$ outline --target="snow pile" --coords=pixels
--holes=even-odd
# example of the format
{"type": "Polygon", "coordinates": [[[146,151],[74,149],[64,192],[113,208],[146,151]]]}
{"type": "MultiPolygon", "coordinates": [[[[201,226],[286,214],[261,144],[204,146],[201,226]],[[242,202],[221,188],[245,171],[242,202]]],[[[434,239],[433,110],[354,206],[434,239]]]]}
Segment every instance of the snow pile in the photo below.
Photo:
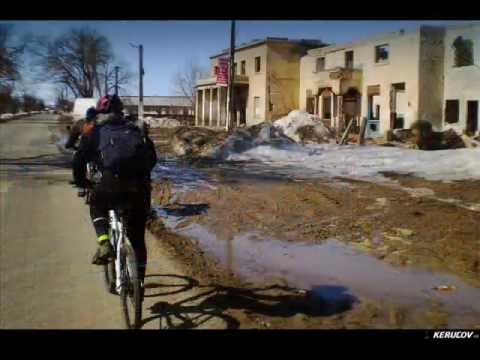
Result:
{"type": "Polygon", "coordinates": [[[0,119],[4,120],[6,119],[10,119],[14,117],[14,115],[10,113],[6,113],[4,114],[0,114],[0,119]]]}
{"type": "Polygon", "coordinates": [[[309,145],[305,146],[294,144],[281,148],[270,146],[259,146],[240,153],[232,153],[225,159],[235,161],[258,161],[275,168],[291,169],[282,171],[289,171],[296,176],[326,176],[333,177],[338,176],[361,179],[370,178],[384,179],[381,172],[409,173],[430,180],[457,180],[480,179],[480,149],[467,149],[428,151],[421,151],[391,147],[373,146],[360,147],[353,145],[342,146],[334,144],[309,145]]]}
{"type": "Polygon", "coordinates": [[[170,118],[157,118],[147,117],[143,120],[152,128],[156,128],[161,127],[168,128],[172,128],[181,126],[181,124],[178,120],[170,118]]]}
{"type": "Polygon", "coordinates": [[[303,141],[299,133],[299,129],[307,126],[312,127],[314,132],[317,137],[327,139],[333,138],[333,135],[330,129],[329,129],[323,124],[319,118],[304,111],[300,110],[292,111],[286,116],[277,120],[272,124],[282,130],[284,134],[299,143],[303,141]]]}
{"type": "Polygon", "coordinates": [[[281,147],[289,144],[293,144],[294,142],[283,134],[282,130],[274,126],[271,123],[265,122],[246,128],[240,128],[235,130],[233,134],[228,137],[222,145],[218,146],[214,149],[213,156],[218,159],[225,159],[232,155],[240,153],[261,145],[267,145],[275,147],[281,147]]]}

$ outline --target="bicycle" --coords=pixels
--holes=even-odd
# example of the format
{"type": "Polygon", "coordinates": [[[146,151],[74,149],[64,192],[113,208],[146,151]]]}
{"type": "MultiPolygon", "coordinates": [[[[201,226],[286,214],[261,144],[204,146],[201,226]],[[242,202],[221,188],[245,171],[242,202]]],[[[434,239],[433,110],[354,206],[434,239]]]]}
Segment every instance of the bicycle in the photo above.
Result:
{"type": "Polygon", "coordinates": [[[108,291],[112,293],[120,295],[121,304],[125,322],[127,329],[137,329],[141,326],[142,310],[142,299],[140,279],[138,277],[138,265],[135,252],[127,236],[124,216],[125,208],[116,206],[109,211],[109,235],[111,244],[115,252],[115,259],[104,265],[105,278],[108,291]]]}
{"type": "MultiPolygon", "coordinates": [[[[143,300],[141,283],[138,277],[138,264],[134,250],[127,236],[126,221],[125,216],[126,206],[111,206],[111,208],[108,213],[109,229],[109,240],[115,253],[115,258],[104,265],[104,278],[107,289],[111,294],[120,295],[121,305],[127,330],[128,329],[137,329],[141,326],[142,312],[142,304],[143,300]]],[[[91,198],[92,183],[89,183],[85,189],[86,197],[91,198]]]]}

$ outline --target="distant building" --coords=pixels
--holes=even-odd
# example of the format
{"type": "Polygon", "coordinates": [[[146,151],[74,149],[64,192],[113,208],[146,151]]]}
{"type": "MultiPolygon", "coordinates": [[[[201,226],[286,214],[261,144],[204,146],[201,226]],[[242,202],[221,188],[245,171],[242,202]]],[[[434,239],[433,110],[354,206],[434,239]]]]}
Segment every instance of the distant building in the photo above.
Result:
{"type": "MultiPolygon", "coordinates": [[[[264,121],[271,121],[287,114],[298,107],[299,91],[300,59],[306,53],[308,49],[321,47],[324,43],[318,40],[290,40],[286,38],[273,38],[269,37],[262,40],[256,40],[239,46],[235,49],[234,110],[233,124],[237,126],[242,125],[249,126],[264,121]]],[[[213,127],[224,127],[226,123],[227,99],[227,87],[218,85],[216,75],[219,69],[219,58],[229,58],[229,51],[225,50],[220,53],[210,57],[211,62],[210,77],[198,80],[196,88],[196,126],[213,127]]]]}
{"type": "MultiPolygon", "coordinates": [[[[173,118],[185,123],[193,125],[194,119],[194,112],[192,102],[189,97],[181,96],[143,96],[144,104],[144,116],[173,118]]],[[[138,96],[119,96],[123,103],[125,112],[134,115],[138,115],[138,96]]]]}

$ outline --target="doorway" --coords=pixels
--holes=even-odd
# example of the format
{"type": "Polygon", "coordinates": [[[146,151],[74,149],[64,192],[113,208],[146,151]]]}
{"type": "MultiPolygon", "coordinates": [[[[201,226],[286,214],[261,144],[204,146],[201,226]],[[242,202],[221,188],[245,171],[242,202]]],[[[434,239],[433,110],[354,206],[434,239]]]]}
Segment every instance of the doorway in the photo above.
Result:
{"type": "Polygon", "coordinates": [[[467,134],[472,135],[478,130],[478,101],[467,101],[467,121],[466,128],[467,134]]]}

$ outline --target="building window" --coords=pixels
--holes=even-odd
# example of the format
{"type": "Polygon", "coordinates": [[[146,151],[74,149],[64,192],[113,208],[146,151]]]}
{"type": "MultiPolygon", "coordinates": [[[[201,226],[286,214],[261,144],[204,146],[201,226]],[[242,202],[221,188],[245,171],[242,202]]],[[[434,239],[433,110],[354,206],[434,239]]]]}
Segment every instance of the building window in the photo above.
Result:
{"type": "Polygon", "coordinates": [[[375,61],[376,63],[380,63],[388,61],[389,57],[389,46],[388,44],[384,44],[375,47],[375,61]]]}
{"type": "Polygon", "coordinates": [[[255,57],[255,72],[257,72],[257,73],[261,71],[261,57],[255,57]]]}
{"type": "Polygon", "coordinates": [[[352,51],[349,51],[345,52],[345,68],[349,69],[353,69],[354,59],[354,52],[352,51]]]}
{"type": "Polygon", "coordinates": [[[215,66],[214,69],[214,75],[218,75],[219,71],[219,66],[215,66]]]}
{"type": "Polygon", "coordinates": [[[244,60],[242,61],[241,62],[241,75],[245,75],[246,73],[246,61],[244,60]]]}
{"type": "Polygon", "coordinates": [[[237,64],[235,61],[234,66],[234,74],[237,75],[237,64]]]}
{"type": "Polygon", "coordinates": [[[464,39],[460,36],[455,39],[452,45],[454,49],[455,53],[455,67],[469,66],[473,65],[474,61],[473,56],[473,42],[468,39],[464,39]]]}
{"type": "Polygon", "coordinates": [[[445,115],[445,122],[450,123],[457,123],[459,120],[459,100],[446,100],[445,115]]]}
{"type": "Polygon", "coordinates": [[[319,57],[321,58],[317,58],[316,63],[316,72],[324,71],[325,69],[325,57],[319,57]]]}
{"type": "Polygon", "coordinates": [[[254,97],[254,117],[257,119],[261,117],[260,106],[260,97],[254,97]]]}

